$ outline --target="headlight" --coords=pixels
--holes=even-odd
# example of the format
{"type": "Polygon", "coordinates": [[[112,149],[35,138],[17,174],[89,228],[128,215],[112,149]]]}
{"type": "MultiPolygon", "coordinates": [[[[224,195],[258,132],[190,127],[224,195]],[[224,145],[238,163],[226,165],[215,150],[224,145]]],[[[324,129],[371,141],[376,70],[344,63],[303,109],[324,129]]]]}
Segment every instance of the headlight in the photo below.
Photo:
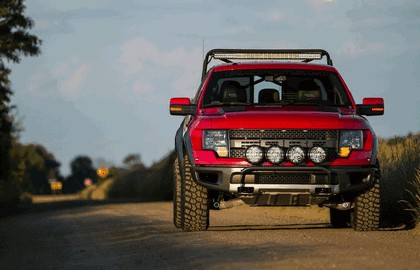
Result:
{"type": "Polygon", "coordinates": [[[363,149],[363,134],[362,130],[342,130],[341,132],[340,130],[339,151],[339,156],[342,157],[347,157],[349,156],[352,149],[363,149]]]}
{"type": "Polygon", "coordinates": [[[225,130],[204,130],[203,133],[203,149],[211,150],[215,151],[218,155],[220,157],[228,157],[229,152],[228,151],[228,140],[227,131],[225,130]]]}
{"type": "Polygon", "coordinates": [[[293,146],[289,148],[286,154],[287,157],[289,161],[296,165],[301,163],[304,161],[305,157],[305,152],[302,147],[297,146],[293,146]]]}
{"type": "Polygon", "coordinates": [[[282,162],[284,158],[285,154],[283,149],[280,147],[276,145],[272,145],[274,146],[269,147],[266,153],[266,157],[269,162],[273,164],[278,164],[282,162]]]}
{"type": "Polygon", "coordinates": [[[262,148],[259,146],[251,146],[246,149],[245,154],[247,161],[254,165],[258,164],[262,162],[264,156],[264,152],[262,148]]]}
{"type": "Polygon", "coordinates": [[[323,148],[319,147],[312,147],[309,151],[309,159],[315,163],[318,164],[324,162],[327,156],[326,152],[323,148]]]}
{"type": "Polygon", "coordinates": [[[351,149],[363,149],[363,134],[362,130],[344,130],[340,132],[340,137],[339,148],[344,147],[351,147],[351,149]]]}

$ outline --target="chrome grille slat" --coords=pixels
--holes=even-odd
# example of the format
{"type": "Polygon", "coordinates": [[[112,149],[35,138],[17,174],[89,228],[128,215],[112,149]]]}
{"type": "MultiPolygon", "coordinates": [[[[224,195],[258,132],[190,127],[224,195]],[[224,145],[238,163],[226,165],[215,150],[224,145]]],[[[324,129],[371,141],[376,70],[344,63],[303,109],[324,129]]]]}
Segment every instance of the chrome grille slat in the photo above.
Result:
{"type": "Polygon", "coordinates": [[[337,139],[338,134],[337,130],[250,130],[241,129],[237,130],[229,130],[229,137],[232,139],[275,139],[303,139],[312,140],[337,139]]]}

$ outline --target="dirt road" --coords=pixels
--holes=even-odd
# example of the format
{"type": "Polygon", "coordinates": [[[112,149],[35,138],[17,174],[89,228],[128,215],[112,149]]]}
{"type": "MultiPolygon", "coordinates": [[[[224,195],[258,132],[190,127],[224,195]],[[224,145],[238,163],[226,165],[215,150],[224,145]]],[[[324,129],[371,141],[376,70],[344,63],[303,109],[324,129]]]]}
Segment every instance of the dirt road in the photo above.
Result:
{"type": "Polygon", "coordinates": [[[211,212],[211,222],[209,231],[186,233],[175,228],[172,224],[172,206],[170,202],[156,203],[99,203],[68,202],[54,206],[40,204],[33,209],[20,214],[0,219],[0,269],[211,269],[408,269],[420,269],[420,229],[410,230],[387,230],[363,233],[355,232],[351,229],[332,229],[328,223],[327,211],[316,208],[252,208],[244,205],[229,209],[211,212]]]}

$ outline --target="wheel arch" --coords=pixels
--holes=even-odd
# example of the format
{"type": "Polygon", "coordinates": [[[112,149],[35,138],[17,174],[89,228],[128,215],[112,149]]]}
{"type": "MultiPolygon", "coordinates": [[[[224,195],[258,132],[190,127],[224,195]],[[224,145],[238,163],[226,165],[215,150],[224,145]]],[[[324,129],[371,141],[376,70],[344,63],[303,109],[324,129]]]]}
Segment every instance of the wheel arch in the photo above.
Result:
{"type": "Polygon", "coordinates": [[[178,157],[180,169],[181,171],[184,165],[184,154],[187,154],[190,162],[193,166],[194,162],[193,154],[190,136],[188,132],[184,132],[182,125],[181,126],[181,127],[177,130],[175,138],[175,146],[176,156],[178,157]]]}

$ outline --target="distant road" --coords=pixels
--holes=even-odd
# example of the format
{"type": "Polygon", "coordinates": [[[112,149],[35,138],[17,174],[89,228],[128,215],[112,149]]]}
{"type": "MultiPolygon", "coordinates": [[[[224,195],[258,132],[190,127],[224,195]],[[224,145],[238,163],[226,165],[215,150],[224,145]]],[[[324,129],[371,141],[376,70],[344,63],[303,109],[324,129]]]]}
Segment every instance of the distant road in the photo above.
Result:
{"type": "Polygon", "coordinates": [[[172,204],[168,202],[152,203],[88,203],[76,200],[71,203],[52,203],[50,198],[35,198],[51,202],[38,204],[32,209],[20,214],[0,219],[0,269],[257,269],[357,269],[420,269],[420,229],[410,230],[387,230],[376,232],[355,232],[351,229],[332,229],[328,223],[327,211],[317,208],[252,208],[244,205],[229,209],[211,212],[211,222],[209,231],[203,232],[185,233],[172,226],[172,204]]]}
{"type": "Polygon", "coordinates": [[[76,194],[72,194],[68,195],[66,194],[64,195],[49,195],[37,196],[33,196],[33,202],[34,204],[47,203],[57,202],[68,201],[74,201],[79,199],[79,196],[76,194]]]}

